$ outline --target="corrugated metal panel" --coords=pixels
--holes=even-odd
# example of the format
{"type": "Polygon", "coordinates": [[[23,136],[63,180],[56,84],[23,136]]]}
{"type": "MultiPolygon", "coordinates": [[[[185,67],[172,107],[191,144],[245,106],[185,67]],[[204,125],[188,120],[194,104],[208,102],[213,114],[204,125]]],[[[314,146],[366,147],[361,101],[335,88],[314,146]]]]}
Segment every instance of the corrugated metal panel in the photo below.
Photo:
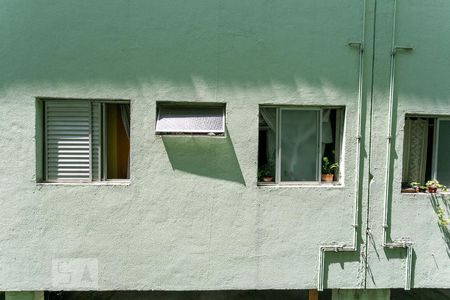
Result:
{"type": "Polygon", "coordinates": [[[45,120],[46,148],[47,180],[52,181],[89,181],[91,178],[90,152],[91,110],[90,103],[86,101],[46,101],[46,122],[45,120]]]}

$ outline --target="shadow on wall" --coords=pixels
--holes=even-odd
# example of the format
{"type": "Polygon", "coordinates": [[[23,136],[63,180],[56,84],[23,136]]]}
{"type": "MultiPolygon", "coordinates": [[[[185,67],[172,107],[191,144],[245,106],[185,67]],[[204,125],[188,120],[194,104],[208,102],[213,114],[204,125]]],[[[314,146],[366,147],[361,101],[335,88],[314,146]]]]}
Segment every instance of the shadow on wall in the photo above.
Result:
{"type": "Polygon", "coordinates": [[[334,98],[325,87],[330,85],[339,90],[357,91],[358,56],[356,51],[346,45],[347,41],[359,38],[361,33],[360,20],[362,5],[352,0],[333,1],[299,0],[286,0],[282,3],[266,1],[217,0],[205,1],[182,1],[178,0],[162,1],[114,1],[100,0],[88,4],[77,1],[57,1],[38,0],[34,1],[5,1],[0,12],[0,40],[5,40],[0,49],[0,81],[6,86],[19,83],[80,83],[83,88],[95,84],[111,84],[128,86],[132,83],[170,84],[179,88],[183,86],[191,88],[196,85],[216,87],[218,79],[227,86],[264,87],[265,91],[274,83],[281,83],[295,90],[300,87],[311,86],[323,97],[334,98]],[[317,38],[326,34],[327,39],[317,38]]]}
{"type": "MultiPolygon", "coordinates": [[[[346,264],[354,262],[358,262],[361,263],[361,258],[359,254],[359,250],[354,252],[328,252],[325,257],[325,264],[323,281],[324,283],[324,289],[328,289],[329,288],[327,284],[329,280],[330,270],[330,266],[335,264],[339,264],[342,271],[346,269],[346,264]]],[[[358,245],[358,250],[359,248],[359,243],[358,245]]]]}
{"type": "Polygon", "coordinates": [[[201,176],[235,182],[245,185],[245,182],[228,130],[226,130],[226,138],[216,137],[194,136],[163,136],[162,139],[171,164],[173,169],[201,176]]]}
{"type": "Polygon", "coordinates": [[[446,215],[450,215],[450,195],[445,194],[439,195],[434,194],[430,194],[430,198],[431,204],[436,214],[437,221],[444,240],[447,246],[446,252],[450,258],[450,232],[448,228],[448,224],[441,224],[440,221],[445,223],[445,219],[447,219],[446,215]],[[440,220],[439,217],[440,212],[444,215],[440,216],[444,219],[440,220]],[[440,202],[444,203],[441,206],[440,202]],[[441,198],[441,201],[438,200],[441,198]]]}

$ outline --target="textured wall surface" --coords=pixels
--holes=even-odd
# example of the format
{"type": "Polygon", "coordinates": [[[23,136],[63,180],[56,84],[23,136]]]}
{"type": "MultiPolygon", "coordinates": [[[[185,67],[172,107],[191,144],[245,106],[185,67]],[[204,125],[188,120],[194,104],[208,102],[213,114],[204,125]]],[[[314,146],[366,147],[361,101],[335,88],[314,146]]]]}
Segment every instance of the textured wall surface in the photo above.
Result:
{"type": "MultiPolygon", "coordinates": [[[[99,290],[148,289],[166,290],[253,289],[304,289],[316,287],[319,245],[326,243],[352,243],[354,196],[359,194],[358,243],[356,252],[325,254],[325,288],[377,288],[404,287],[405,250],[386,250],[381,247],[389,87],[389,74],[394,2],[389,0],[341,0],[335,1],[299,0],[270,1],[252,0],[156,0],[68,1],[38,0],[32,1],[0,0],[0,166],[0,290],[58,290],[64,288],[53,281],[52,264],[59,259],[86,259],[97,262],[99,290]],[[127,99],[131,100],[131,183],[127,185],[61,185],[36,183],[36,97],[127,99]],[[258,138],[258,108],[259,104],[302,105],[341,105],[346,107],[343,166],[343,185],[339,187],[260,187],[256,185],[258,138]],[[154,135],[156,101],[225,102],[227,109],[227,139],[181,138],[162,138],[154,135]],[[364,44],[364,72],[359,74],[359,50],[346,44],[363,40],[364,44]],[[357,157],[357,125],[360,114],[362,122],[362,158],[357,157]],[[358,86],[363,77],[362,106],[358,107],[358,86]],[[361,186],[355,186],[357,163],[360,167],[361,186]]],[[[396,43],[413,46],[415,50],[398,56],[395,99],[399,101],[394,120],[397,134],[393,168],[394,186],[391,207],[391,237],[410,237],[415,244],[413,259],[413,287],[450,287],[449,236],[437,225],[432,203],[426,195],[400,195],[403,114],[411,112],[450,114],[449,17],[450,2],[442,0],[430,2],[397,0],[396,43]]]]}

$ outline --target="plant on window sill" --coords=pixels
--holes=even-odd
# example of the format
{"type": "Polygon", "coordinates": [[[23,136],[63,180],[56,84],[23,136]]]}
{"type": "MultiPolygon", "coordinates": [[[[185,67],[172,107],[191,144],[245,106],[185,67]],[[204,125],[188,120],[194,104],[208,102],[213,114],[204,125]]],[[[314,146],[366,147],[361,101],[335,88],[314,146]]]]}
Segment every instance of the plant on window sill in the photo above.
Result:
{"type": "Polygon", "coordinates": [[[447,192],[447,187],[441,184],[440,184],[438,180],[431,180],[427,181],[425,185],[424,185],[419,182],[412,182],[409,184],[410,188],[401,189],[403,193],[429,193],[434,194],[438,192],[438,191],[447,192]]]}
{"type": "Polygon", "coordinates": [[[258,172],[258,178],[260,182],[265,182],[269,183],[270,182],[274,182],[274,178],[272,174],[274,174],[274,164],[270,162],[269,162],[264,165],[261,168],[258,172]]]}
{"type": "Polygon", "coordinates": [[[440,184],[438,180],[430,180],[425,184],[429,193],[435,193],[439,190],[438,189],[442,191],[447,191],[447,187],[441,184],[440,184]]]}
{"type": "Polygon", "coordinates": [[[334,175],[338,169],[339,166],[338,163],[331,163],[329,159],[325,156],[322,160],[322,171],[321,178],[323,182],[329,182],[327,183],[333,182],[334,178],[334,175]]]}

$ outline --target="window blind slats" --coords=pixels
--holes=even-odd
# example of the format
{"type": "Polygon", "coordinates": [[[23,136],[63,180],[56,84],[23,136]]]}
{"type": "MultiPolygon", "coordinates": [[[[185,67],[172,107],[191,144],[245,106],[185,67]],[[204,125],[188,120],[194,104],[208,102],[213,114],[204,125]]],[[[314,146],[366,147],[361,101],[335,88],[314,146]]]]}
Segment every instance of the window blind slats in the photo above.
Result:
{"type": "Polygon", "coordinates": [[[46,104],[46,138],[47,168],[47,180],[54,181],[77,180],[90,180],[91,168],[90,158],[91,114],[90,102],[86,101],[60,101],[48,101],[46,104]]]}

